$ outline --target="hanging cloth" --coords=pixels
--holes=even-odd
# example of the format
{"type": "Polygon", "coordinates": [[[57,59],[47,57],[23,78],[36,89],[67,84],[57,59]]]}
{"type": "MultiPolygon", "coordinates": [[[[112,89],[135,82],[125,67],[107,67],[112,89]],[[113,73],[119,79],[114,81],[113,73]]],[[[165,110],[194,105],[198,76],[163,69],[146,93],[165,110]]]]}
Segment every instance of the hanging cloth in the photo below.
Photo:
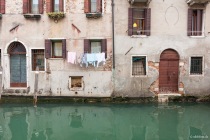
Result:
{"type": "Polygon", "coordinates": [[[76,64],[76,52],[68,52],[68,62],[74,64],[76,64]]]}

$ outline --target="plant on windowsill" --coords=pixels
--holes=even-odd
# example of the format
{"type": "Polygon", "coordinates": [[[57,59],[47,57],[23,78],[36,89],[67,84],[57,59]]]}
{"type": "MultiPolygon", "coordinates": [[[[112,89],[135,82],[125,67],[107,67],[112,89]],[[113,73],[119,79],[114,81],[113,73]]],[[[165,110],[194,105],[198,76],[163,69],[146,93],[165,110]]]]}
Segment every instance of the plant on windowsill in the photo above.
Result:
{"type": "Polygon", "coordinates": [[[0,19],[2,19],[2,14],[0,12],[0,19]]]}
{"type": "Polygon", "coordinates": [[[86,17],[89,18],[96,18],[94,19],[101,17],[102,15],[102,13],[86,13],[86,17]]]}
{"type": "Polygon", "coordinates": [[[54,22],[56,22],[57,24],[58,20],[59,20],[65,17],[65,16],[64,12],[49,12],[51,13],[47,13],[49,17],[50,18],[54,20],[54,22]]]}

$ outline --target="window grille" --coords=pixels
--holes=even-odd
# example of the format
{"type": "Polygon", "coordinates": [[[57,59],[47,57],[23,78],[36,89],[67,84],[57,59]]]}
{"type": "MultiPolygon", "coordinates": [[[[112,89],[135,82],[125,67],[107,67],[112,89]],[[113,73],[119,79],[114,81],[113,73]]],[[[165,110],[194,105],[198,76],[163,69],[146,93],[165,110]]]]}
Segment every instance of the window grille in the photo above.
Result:
{"type": "Polygon", "coordinates": [[[146,75],[146,57],[144,56],[135,56],[133,57],[132,58],[132,76],[135,76],[146,75]]]}
{"type": "Polygon", "coordinates": [[[202,62],[203,58],[201,57],[191,57],[191,61],[190,74],[202,74],[202,62]]]}
{"type": "Polygon", "coordinates": [[[44,50],[42,49],[33,49],[32,52],[32,70],[35,71],[37,66],[39,67],[39,71],[44,71],[45,69],[45,63],[44,54],[44,50]]]}

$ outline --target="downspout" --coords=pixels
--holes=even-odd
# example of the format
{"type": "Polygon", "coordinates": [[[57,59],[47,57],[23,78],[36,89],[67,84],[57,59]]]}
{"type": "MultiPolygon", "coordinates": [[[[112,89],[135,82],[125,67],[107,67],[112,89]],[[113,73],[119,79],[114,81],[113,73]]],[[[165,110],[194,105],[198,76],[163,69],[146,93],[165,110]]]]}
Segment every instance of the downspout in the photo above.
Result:
{"type": "Polygon", "coordinates": [[[114,21],[114,0],[112,0],[112,79],[113,87],[113,91],[111,95],[112,98],[114,96],[115,88],[115,39],[114,26],[115,26],[114,21]]]}
{"type": "Polygon", "coordinates": [[[113,57],[113,70],[115,70],[115,40],[114,27],[114,0],[112,0],[112,51],[113,55],[112,53],[113,57]]]}

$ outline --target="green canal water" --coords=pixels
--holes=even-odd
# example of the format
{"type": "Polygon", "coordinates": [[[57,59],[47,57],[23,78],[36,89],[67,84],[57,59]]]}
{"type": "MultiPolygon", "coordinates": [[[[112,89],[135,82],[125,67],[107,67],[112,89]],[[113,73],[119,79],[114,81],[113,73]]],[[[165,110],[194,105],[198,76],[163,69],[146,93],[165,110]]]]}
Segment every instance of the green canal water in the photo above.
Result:
{"type": "Polygon", "coordinates": [[[186,104],[180,103],[182,104],[157,105],[159,104],[39,104],[36,108],[31,105],[23,104],[25,105],[15,104],[0,104],[0,140],[210,140],[210,104],[196,104],[190,103],[186,104]]]}

